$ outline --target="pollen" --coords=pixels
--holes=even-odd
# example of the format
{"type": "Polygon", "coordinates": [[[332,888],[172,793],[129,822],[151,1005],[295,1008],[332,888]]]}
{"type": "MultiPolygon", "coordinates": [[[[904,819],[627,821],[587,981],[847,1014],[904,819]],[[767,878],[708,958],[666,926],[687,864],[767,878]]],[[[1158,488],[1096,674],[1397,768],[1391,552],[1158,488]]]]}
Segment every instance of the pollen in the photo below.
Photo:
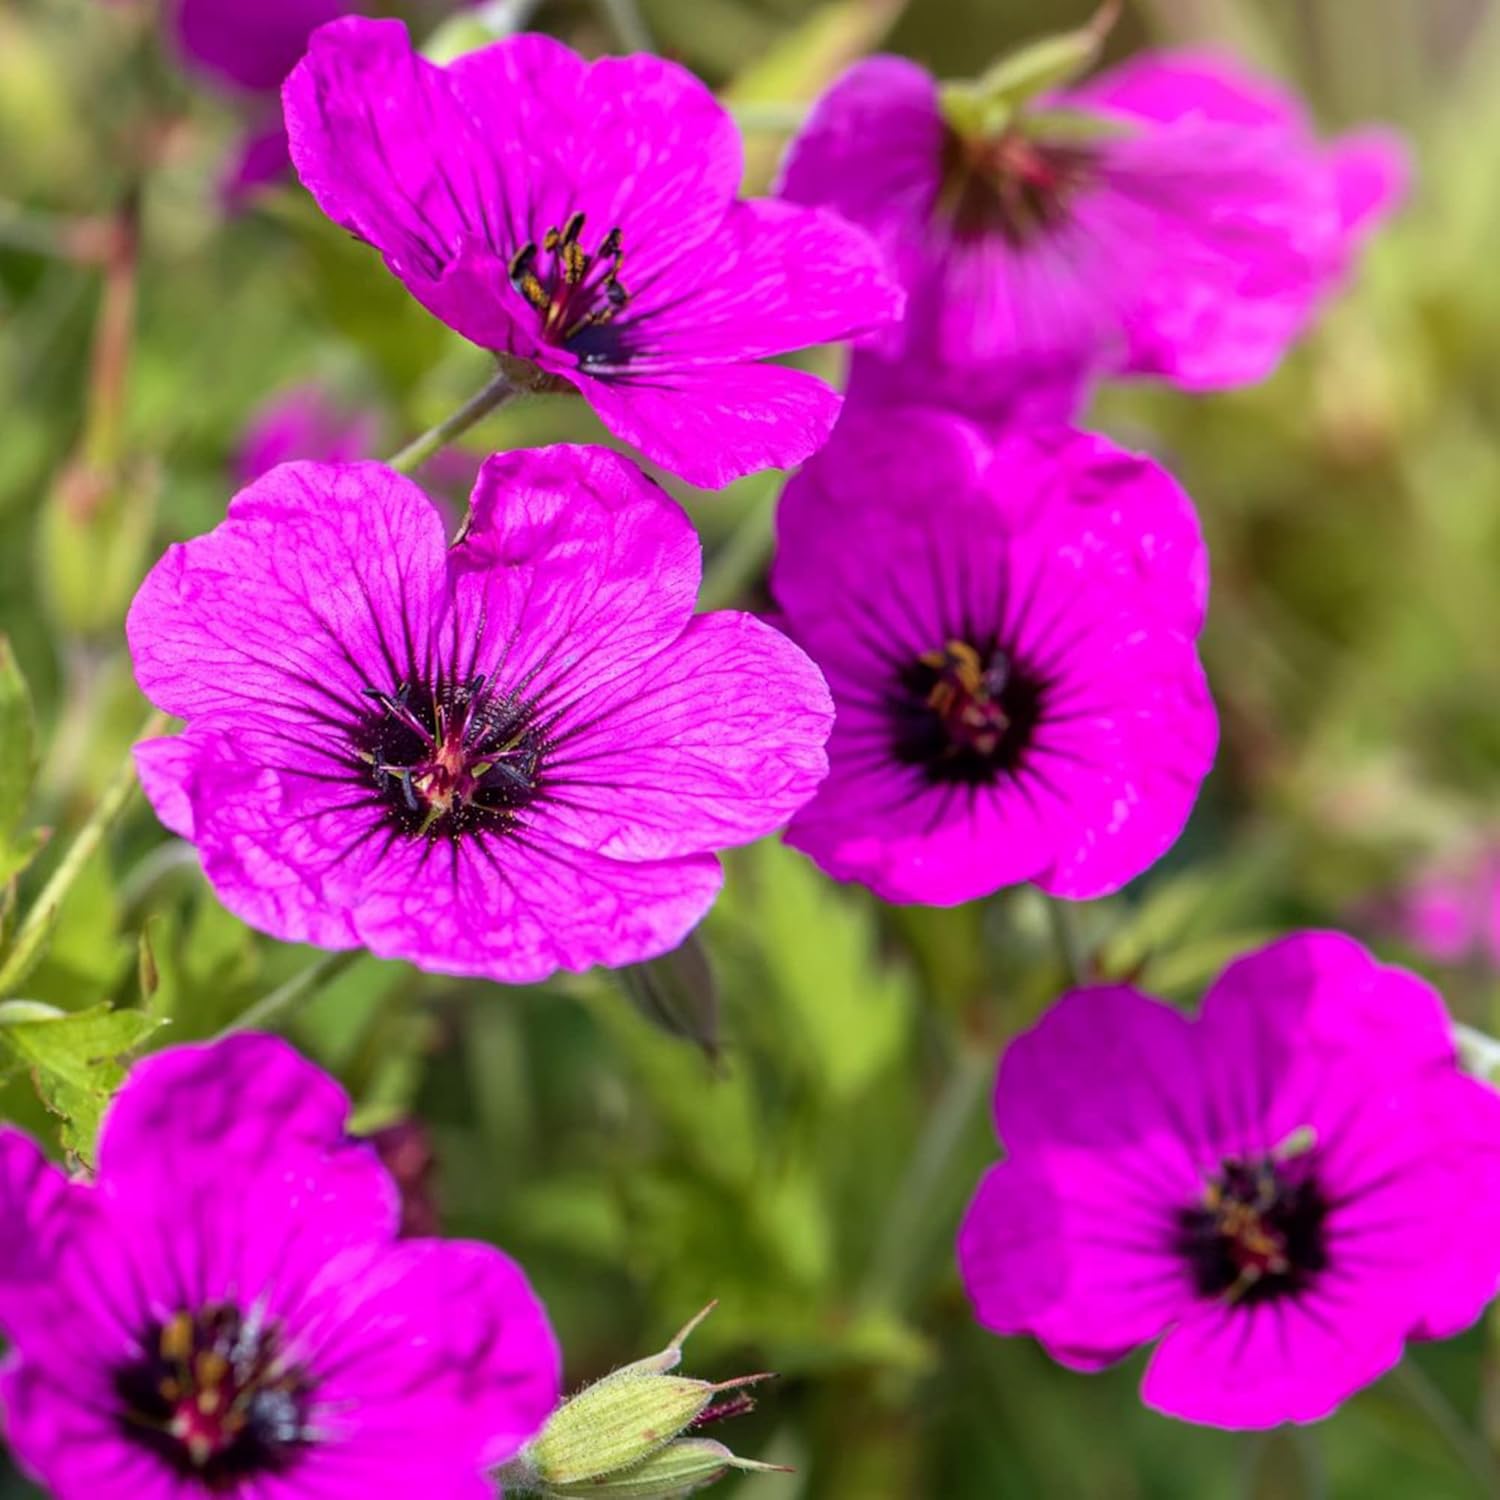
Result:
{"type": "Polygon", "coordinates": [[[512,256],[508,268],[510,283],[542,317],[541,336],[547,342],[561,346],[570,346],[588,331],[609,325],[628,302],[630,294],[619,278],[623,261],[623,238],[619,226],[610,229],[592,252],[584,246],[585,214],[575,211],[562,226],[548,228],[539,247],[529,240],[512,256]]]}

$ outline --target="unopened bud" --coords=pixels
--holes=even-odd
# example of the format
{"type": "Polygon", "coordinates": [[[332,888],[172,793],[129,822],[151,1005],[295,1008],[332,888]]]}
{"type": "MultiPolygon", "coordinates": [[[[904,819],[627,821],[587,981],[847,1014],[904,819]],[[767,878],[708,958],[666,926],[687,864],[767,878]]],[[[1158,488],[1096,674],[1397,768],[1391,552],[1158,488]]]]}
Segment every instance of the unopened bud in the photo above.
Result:
{"type": "Polygon", "coordinates": [[[726,1402],[716,1399],[771,1377],[763,1372],[714,1383],[672,1373],[681,1362],[684,1342],[714,1307],[712,1303],[677,1333],[664,1349],[612,1372],[563,1404],[500,1477],[508,1492],[532,1493],[559,1500],[574,1496],[661,1497],[685,1494],[711,1483],[732,1468],[760,1470],[774,1468],[738,1457],[720,1443],[681,1435],[700,1423],[740,1414],[754,1406],[749,1396],[733,1395],[726,1402]]]}
{"type": "Polygon", "coordinates": [[[575,1485],[552,1486],[544,1493],[559,1500],[588,1496],[606,1496],[613,1500],[666,1500],[690,1494],[715,1482],[731,1470],[758,1472],[792,1472],[783,1466],[762,1463],[737,1456],[720,1442],[699,1438],[676,1439],[635,1467],[575,1485]]]}

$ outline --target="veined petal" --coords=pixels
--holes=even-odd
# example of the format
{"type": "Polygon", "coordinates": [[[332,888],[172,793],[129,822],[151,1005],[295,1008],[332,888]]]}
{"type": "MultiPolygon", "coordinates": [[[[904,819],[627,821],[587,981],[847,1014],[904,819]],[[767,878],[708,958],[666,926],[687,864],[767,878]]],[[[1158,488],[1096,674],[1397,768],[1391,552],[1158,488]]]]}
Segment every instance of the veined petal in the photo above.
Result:
{"type": "Polygon", "coordinates": [[[592,407],[611,431],[693,485],[715,490],[762,468],[789,468],[805,460],[825,442],[839,413],[841,397],[823,381],[802,371],[776,364],[727,363],[679,367],[635,375],[628,370],[612,381],[583,376],[577,382],[592,407]]]}

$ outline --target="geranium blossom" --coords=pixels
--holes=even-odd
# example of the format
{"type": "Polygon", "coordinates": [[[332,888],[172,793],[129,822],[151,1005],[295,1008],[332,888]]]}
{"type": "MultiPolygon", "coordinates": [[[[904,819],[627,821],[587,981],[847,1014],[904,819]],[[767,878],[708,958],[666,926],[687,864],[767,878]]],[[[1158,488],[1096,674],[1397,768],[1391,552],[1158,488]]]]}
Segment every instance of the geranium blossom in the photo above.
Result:
{"type": "Polygon", "coordinates": [[[1195,651],[1207,593],[1207,557],[1190,502],[1161,468],[1097,438],[1065,432],[993,440],[961,418],[936,412],[850,409],[829,446],[788,485],[780,507],[772,589],[790,629],[827,675],[837,709],[828,780],[792,823],[787,839],[838,878],[862,881],[889,900],[955,904],[1028,879],[1065,898],[1086,898],[1112,891],[1149,866],[1176,840],[1214,756],[1217,722],[1195,651]]]}
{"type": "Polygon", "coordinates": [[[560,447],[492,457],[479,474],[468,533],[450,549],[438,511],[413,483],[378,465],[286,464],[239,494],[215,532],[171,549],[143,583],[126,623],[138,680],[153,702],[188,721],[185,733],[136,747],[143,785],[164,823],[197,845],[208,877],[232,912],[277,937],[339,949],[359,945],[436,970],[524,983],[563,967],[629,963],[673,948],[711,904],[722,878],[713,850],[761,837],[784,822],[823,777],[831,710],[820,674],[785,637],[744,613],[692,615],[700,571],[700,545],[684,512],[627,460],[600,448],[560,447]]]}
{"type": "Polygon", "coordinates": [[[1379,929],[1391,931],[1415,951],[1441,964],[1475,963],[1500,972],[1500,841],[1490,834],[1474,848],[1446,857],[1417,872],[1408,884],[1373,903],[1366,915],[1379,929]]]}
{"type": "MultiPolygon", "coordinates": [[[[250,123],[224,179],[223,189],[230,206],[239,206],[250,194],[284,176],[290,169],[286,132],[279,111],[279,92],[285,78],[304,53],[310,35],[327,22],[378,6],[362,0],[168,0],[164,13],[172,46],[184,68],[241,103],[250,123]]],[[[399,9],[415,18],[431,19],[454,7],[458,0],[404,0],[399,9]]]]}
{"type": "Polygon", "coordinates": [[[296,459],[316,459],[328,462],[348,462],[367,457],[378,440],[380,421],[374,410],[345,407],[321,384],[309,382],[278,393],[254,413],[242,436],[235,463],[236,474],[244,484],[255,480],[281,463],[296,459]]]}
{"type": "Polygon", "coordinates": [[[824,441],[839,410],[839,395],[808,373],[761,362],[767,356],[864,333],[897,315],[901,300],[869,238],[831,213],[773,201],[736,202],[742,170],[741,144],[732,120],[704,85],[679,66],[648,55],[585,62],[560,43],[536,34],[510,38],[437,68],[414,54],[402,25],[351,18],[320,30],[285,87],[285,106],[293,159],[301,178],[328,216],[381,251],[389,268],[431,312],[476,344],[533,367],[538,378],[578,389],[612,431],[691,483],[715,487],[756,469],[798,463],[824,441]]]}
{"type": "Polygon", "coordinates": [[[1071,415],[1095,374],[1159,375],[1191,390],[1231,386],[1263,378],[1345,273],[1362,238],[1391,208],[1405,184],[1405,153],[1387,133],[1365,132],[1322,146],[1295,98],[1214,54],[1169,53],[1146,56],[1024,112],[994,134],[972,139],[944,118],[937,82],[914,62],[883,56],[856,64],[826,95],[790,151],[781,191],[792,202],[832,206],[876,235],[909,294],[908,317],[855,359],[854,383],[885,398],[923,399],[987,415],[1071,415]]]}
{"type": "Polygon", "coordinates": [[[1075,990],[1005,1052],[995,1094],[995,1121],[1008,1157],[986,1175],[962,1225],[957,1254],[979,1321],[997,1333],[1032,1333],[1057,1360],[1080,1370],[1096,1370],[1159,1338],[1143,1381],[1144,1401],[1177,1417],[1234,1428],[1317,1420],[1398,1362],[1407,1339],[1449,1337],[1474,1321],[1500,1285],[1500,1096],[1458,1070],[1450,1027],[1437,993],[1413,975],[1379,965],[1354,941],[1333,933],[1299,933],[1233,964],[1209,991],[1196,1022],[1132,988],[1075,990]]]}
{"type": "Polygon", "coordinates": [[[412,1495],[488,1500],[496,1490],[486,1471],[511,1457],[545,1420],[559,1393],[559,1356],[544,1310],[517,1266],[494,1247],[397,1236],[398,1194],[372,1150],[344,1135],[348,1101],[328,1077],[277,1039],[245,1035],[212,1045],[178,1048],[139,1064],[110,1108],[99,1143],[96,1181],[69,1181],[18,1131],[0,1128],[0,1331],[12,1346],[0,1380],[5,1438],[15,1458],[59,1500],[294,1500],[405,1500],[412,1495]]]}

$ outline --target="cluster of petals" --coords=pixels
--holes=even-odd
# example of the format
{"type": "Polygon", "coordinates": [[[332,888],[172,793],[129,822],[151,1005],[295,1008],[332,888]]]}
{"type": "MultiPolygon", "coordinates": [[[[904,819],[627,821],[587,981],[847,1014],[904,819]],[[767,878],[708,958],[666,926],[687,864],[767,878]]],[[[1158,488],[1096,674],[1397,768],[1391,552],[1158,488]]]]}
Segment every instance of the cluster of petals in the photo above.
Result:
{"type": "Polygon", "coordinates": [[[1492,833],[1475,848],[1441,859],[1416,874],[1408,884],[1374,903],[1365,916],[1433,962],[1452,965],[1468,963],[1500,973],[1500,841],[1492,833]]]}
{"type": "Polygon", "coordinates": [[[994,1096],[995,1124],[1008,1156],[985,1175],[965,1219],[957,1247],[964,1281],[980,1322],[999,1334],[1033,1334],[1057,1361],[1095,1371],[1158,1339],[1141,1388],[1148,1405],[1190,1421],[1243,1429],[1317,1420],[1399,1362],[1407,1340],[1449,1337],[1473,1323],[1500,1286],[1500,1095],[1458,1069],[1451,1027],[1438,994],[1414,975],[1378,964],[1358,943],[1335,933],[1295,934],[1232,964],[1210,989],[1195,1020],[1127,986],[1074,990],[1004,1053],[994,1096]]]}
{"type": "Polygon", "coordinates": [[[780,201],[741,201],[742,148],[733,119],[700,81],[677,64],[643,55],[586,62],[561,43],[534,33],[508,38],[439,67],[415,54],[402,24],[351,17],[320,29],[284,89],[285,114],[296,172],[329,217],[380,251],[388,267],[427,309],[470,341],[522,365],[521,380],[578,390],[610,430],[667,470],[698,486],[717,487],[755,470],[799,463],[825,441],[842,399],[812,374],[763,360],[806,347],[865,334],[897,317],[902,301],[869,237],[833,213],[780,201]]]}
{"type": "Polygon", "coordinates": [[[938,83],[914,62],[886,55],[857,63],[820,102],[789,154],[780,191],[790,201],[831,206],[876,237],[908,295],[907,317],[855,354],[849,399],[928,399],[987,416],[1069,418],[1094,376],[1155,375],[1192,390],[1237,386],[1264,377],[1342,278],[1364,236],[1397,203],[1407,178],[1405,152],[1389,133],[1370,129],[1322,145],[1296,99],[1227,58],[1207,52],[1152,53],[1041,102],[1041,107],[976,140],[946,119],[938,83]]]}
{"type": "Polygon", "coordinates": [[[486,1471],[510,1458],[547,1418],[559,1394],[559,1354],[543,1308],[518,1267],[493,1246],[398,1236],[397,1190],[370,1147],[345,1135],[348,1100],[327,1076],[277,1039],[247,1035],[157,1054],[136,1068],[106,1114],[93,1180],[68,1179],[20,1132],[0,1129],[0,1331],[12,1348],[0,1376],[5,1438],[14,1457],[59,1500],[285,1500],[314,1495],[331,1500],[491,1500],[497,1491],[486,1471]]]}
{"type": "Polygon", "coordinates": [[[379,465],[284,464],[239,494],[214,532],[170,549],[145,580],[126,622],[138,682],[154,704],[187,721],[183,734],[141,743],[136,752],[143,787],[166,826],[196,844],[208,878],[229,910],[272,936],[336,949],[360,946],[437,971],[529,983],[559,969],[636,962],[674,948],[712,903],[723,877],[714,851],[763,836],[783,824],[824,776],[832,708],[819,672],[786,637],[746,613],[693,614],[700,573],[700,543],[683,510],[627,460],[604,449],[566,446],[494,456],[480,470],[465,534],[450,547],[439,511],[414,483],[379,465]]]}
{"type": "Polygon", "coordinates": [[[782,498],[771,584],[786,629],[821,666],[837,707],[828,778],[792,822],[787,839],[835,877],[863,882],[891,901],[953,905],[1025,880],[1065,898],[1084,899],[1114,891],[1154,862],[1177,839],[1215,754],[1218,724],[1195,648],[1207,599],[1207,554],[1186,494],[1154,463],[1099,438],[1062,429],[992,435],[962,417],[932,410],[849,408],[829,445],[790,482],[782,498]]]}
{"type": "Polygon", "coordinates": [[[370,456],[381,430],[378,414],[371,409],[344,406],[324,385],[311,381],[277,393],[253,413],[241,436],[233,465],[240,482],[248,484],[283,463],[296,459],[316,459],[332,463],[348,463],[370,456]]]}
{"type": "MultiPolygon", "coordinates": [[[[257,190],[285,176],[290,169],[287,138],[279,107],[279,92],[283,82],[304,53],[310,35],[324,24],[368,8],[365,0],[167,0],[165,16],[172,47],[184,68],[242,104],[249,125],[222,185],[229,206],[239,206],[257,190]]],[[[451,0],[406,0],[402,8],[415,18],[433,19],[451,0]]]]}

